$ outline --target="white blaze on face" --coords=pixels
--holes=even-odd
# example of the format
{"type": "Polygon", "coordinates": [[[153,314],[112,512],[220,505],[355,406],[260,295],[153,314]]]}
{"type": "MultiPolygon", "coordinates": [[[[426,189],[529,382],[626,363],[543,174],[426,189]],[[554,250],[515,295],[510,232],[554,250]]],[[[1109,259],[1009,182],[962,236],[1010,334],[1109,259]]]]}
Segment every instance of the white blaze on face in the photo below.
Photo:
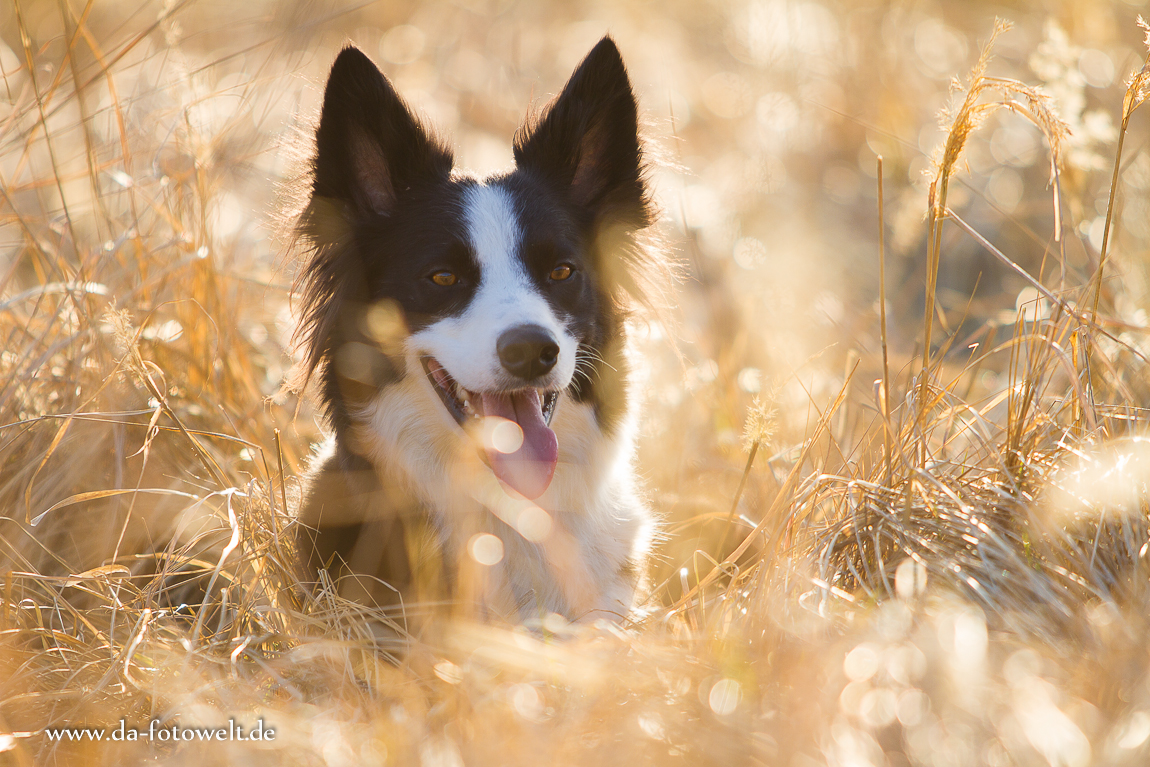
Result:
{"type": "Polygon", "coordinates": [[[480,269],[479,287],[465,311],[460,315],[436,321],[411,337],[413,348],[433,356],[460,385],[473,392],[491,392],[515,386],[515,381],[502,369],[497,350],[498,339],[508,329],[522,325],[536,325],[551,331],[560,348],[557,364],[545,381],[547,390],[563,389],[569,384],[574,373],[577,342],[560,321],[532,281],[519,257],[522,234],[511,196],[503,187],[480,183],[467,189],[464,195],[464,209],[468,235],[480,269]]]}

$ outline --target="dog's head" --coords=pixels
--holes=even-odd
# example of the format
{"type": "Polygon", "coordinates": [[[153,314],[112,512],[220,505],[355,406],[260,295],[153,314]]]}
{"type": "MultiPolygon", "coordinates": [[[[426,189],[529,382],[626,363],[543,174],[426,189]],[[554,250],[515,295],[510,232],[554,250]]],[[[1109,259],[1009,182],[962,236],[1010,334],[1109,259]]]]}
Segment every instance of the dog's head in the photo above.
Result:
{"type": "Polygon", "coordinates": [[[303,275],[303,324],[307,373],[321,370],[324,401],[338,435],[354,422],[356,407],[405,377],[422,376],[424,394],[439,399],[439,422],[479,435],[488,463],[503,482],[529,498],[544,492],[555,468],[558,441],[550,421],[562,399],[594,409],[601,428],[609,432],[624,409],[622,323],[627,291],[633,292],[642,255],[633,235],[651,224],[653,212],[644,182],[635,97],[617,47],[604,37],[578,67],[559,96],[514,138],[515,169],[482,180],[455,171],[451,151],[421,124],[377,67],[359,50],[351,46],[340,52],[329,75],[316,141],[312,195],[298,229],[313,251],[303,275]]]}

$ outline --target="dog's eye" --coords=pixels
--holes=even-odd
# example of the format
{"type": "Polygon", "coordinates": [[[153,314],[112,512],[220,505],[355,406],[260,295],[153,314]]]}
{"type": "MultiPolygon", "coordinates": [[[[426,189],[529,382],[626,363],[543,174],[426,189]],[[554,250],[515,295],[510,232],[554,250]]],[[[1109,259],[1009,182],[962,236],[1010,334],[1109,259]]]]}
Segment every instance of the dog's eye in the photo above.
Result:
{"type": "Polygon", "coordinates": [[[550,279],[557,281],[567,280],[573,273],[573,268],[567,264],[560,264],[553,269],[549,275],[550,279]]]}
{"type": "Polygon", "coordinates": [[[430,278],[435,284],[446,287],[456,284],[457,280],[456,275],[449,271],[444,270],[433,273],[430,278]]]}

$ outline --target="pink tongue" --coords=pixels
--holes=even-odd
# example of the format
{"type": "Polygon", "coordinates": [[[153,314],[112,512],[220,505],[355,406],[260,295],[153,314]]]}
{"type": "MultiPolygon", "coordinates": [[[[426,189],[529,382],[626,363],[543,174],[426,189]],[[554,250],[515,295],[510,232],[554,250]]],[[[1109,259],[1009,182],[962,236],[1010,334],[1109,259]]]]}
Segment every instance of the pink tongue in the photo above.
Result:
{"type": "Polygon", "coordinates": [[[485,448],[488,461],[498,479],[528,499],[535,499],[542,495],[549,486],[556,467],[558,447],[556,435],[543,420],[539,393],[535,389],[509,394],[481,394],[484,415],[500,417],[517,423],[523,432],[523,444],[515,453],[506,454],[492,448],[485,448]]]}

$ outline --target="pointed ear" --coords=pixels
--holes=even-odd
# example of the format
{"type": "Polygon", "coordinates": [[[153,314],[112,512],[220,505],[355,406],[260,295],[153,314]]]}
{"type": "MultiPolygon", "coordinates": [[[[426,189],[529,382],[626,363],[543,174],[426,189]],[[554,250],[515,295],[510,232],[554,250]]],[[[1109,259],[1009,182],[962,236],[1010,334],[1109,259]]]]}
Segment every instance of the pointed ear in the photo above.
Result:
{"type": "Polygon", "coordinates": [[[569,193],[573,202],[588,209],[597,221],[609,216],[638,229],[650,224],[652,215],[643,177],[644,167],[638,132],[637,104],[618,48],[610,37],[604,37],[578,66],[561,93],[546,109],[538,121],[521,129],[515,139],[514,153],[518,167],[538,172],[569,193]]]}
{"type": "Polygon", "coordinates": [[[453,162],[451,152],[432,137],[414,116],[387,79],[364,53],[350,45],[336,57],[325,90],[321,119],[317,130],[314,169],[313,196],[337,199],[353,205],[362,212],[387,215],[393,210],[397,195],[422,178],[449,175],[453,162]]]}

